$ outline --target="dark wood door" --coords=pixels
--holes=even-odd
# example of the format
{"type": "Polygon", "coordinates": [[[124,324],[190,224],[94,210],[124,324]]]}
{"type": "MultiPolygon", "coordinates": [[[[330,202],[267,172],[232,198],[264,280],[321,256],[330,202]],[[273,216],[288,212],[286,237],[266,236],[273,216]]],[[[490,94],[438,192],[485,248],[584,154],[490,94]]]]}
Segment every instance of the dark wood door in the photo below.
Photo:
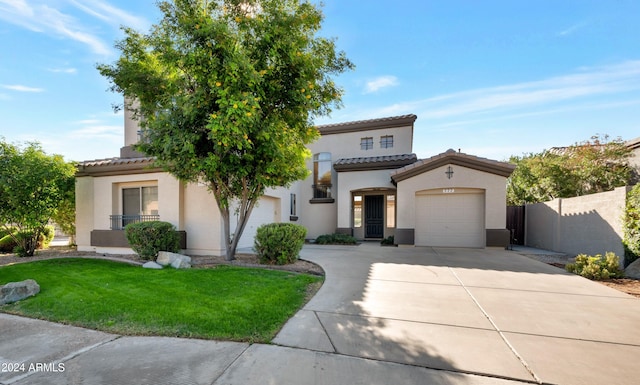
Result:
{"type": "Polygon", "coordinates": [[[364,199],[365,213],[365,238],[383,238],[384,234],[384,195],[365,195],[364,199]]]}

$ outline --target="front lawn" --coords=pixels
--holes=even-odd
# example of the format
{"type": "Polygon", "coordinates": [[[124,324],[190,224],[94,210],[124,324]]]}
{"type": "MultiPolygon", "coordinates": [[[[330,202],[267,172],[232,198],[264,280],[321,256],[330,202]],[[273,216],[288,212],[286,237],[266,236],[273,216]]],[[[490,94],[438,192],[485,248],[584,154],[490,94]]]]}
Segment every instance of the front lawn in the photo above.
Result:
{"type": "Polygon", "coordinates": [[[222,266],[217,268],[176,270],[169,268],[155,270],[104,260],[66,258],[40,261],[0,267],[0,284],[34,278],[42,288],[38,295],[16,303],[0,306],[0,311],[8,313],[90,328],[118,334],[169,336],[256,342],[269,342],[283,325],[307,301],[308,293],[321,284],[321,277],[278,271],[222,266]]]}

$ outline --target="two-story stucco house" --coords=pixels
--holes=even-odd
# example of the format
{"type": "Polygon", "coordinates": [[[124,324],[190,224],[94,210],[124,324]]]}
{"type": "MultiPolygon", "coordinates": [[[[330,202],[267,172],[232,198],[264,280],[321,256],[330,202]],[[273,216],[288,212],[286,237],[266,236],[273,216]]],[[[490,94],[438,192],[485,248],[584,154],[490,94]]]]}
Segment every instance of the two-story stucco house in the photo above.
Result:
{"type": "MultiPolygon", "coordinates": [[[[308,160],[309,177],[287,188],[269,189],[253,211],[238,247],[252,247],[257,226],[271,222],[294,222],[307,227],[309,240],[323,234],[338,232],[351,234],[360,240],[381,239],[393,235],[397,245],[469,247],[508,246],[509,234],[505,228],[506,214],[506,179],[514,169],[512,165],[464,154],[450,150],[428,159],[418,160],[412,149],[415,115],[400,116],[319,126],[320,139],[309,146],[314,156],[308,160]]],[[[106,253],[131,253],[122,229],[128,222],[156,219],[173,223],[184,235],[184,250],[190,254],[224,254],[222,220],[213,197],[203,185],[182,183],[167,173],[153,167],[153,159],[131,150],[138,138],[138,126],[129,113],[125,112],[125,145],[117,158],[81,162],[77,173],[76,220],[78,249],[106,253]]]]}

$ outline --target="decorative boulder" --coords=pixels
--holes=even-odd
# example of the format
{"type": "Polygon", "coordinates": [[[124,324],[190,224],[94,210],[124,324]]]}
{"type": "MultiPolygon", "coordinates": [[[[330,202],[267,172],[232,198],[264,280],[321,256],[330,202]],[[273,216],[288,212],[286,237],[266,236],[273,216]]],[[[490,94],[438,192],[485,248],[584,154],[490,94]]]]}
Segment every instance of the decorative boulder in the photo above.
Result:
{"type": "Polygon", "coordinates": [[[160,251],[156,260],[157,263],[164,266],[170,265],[175,268],[191,268],[191,258],[187,256],[175,253],[168,252],[164,251],[160,251]]]}
{"type": "Polygon", "coordinates": [[[631,278],[640,279],[640,258],[638,259],[637,259],[632,263],[625,269],[625,276],[631,278]]]}
{"type": "Polygon", "coordinates": [[[151,261],[147,262],[142,265],[143,268],[154,269],[163,269],[163,266],[155,262],[151,261]]]}
{"type": "Polygon", "coordinates": [[[29,297],[35,295],[40,292],[40,287],[35,280],[31,279],[19,282],[12,282],[0,287],[0,305],[16,302],[29,297]]]}
{"type": "Polygon", "coordinates": [[[177,269],[182,269],[191,268],[190,258],[185,256],[185,258],[179,258],[175,260],[171,264],[171,266],[177,269]]]}

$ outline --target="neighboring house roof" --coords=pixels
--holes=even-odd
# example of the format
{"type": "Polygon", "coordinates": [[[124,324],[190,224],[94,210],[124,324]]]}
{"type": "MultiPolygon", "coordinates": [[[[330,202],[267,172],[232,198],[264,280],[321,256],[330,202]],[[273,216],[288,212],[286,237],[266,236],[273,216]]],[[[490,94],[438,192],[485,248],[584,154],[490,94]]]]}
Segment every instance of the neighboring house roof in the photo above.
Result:
{"type": "Polygon", "coordinates": [[[321,135],[326,135],[361,131],[370,130],[390,128],[405,126],[413,127],[413,124],[417,118],[417,116],[413,114],[398,116],[366,120],[347,122],[335,124],[320,125],[315,127],[320,131],[321,135]]]}
{"type": "Polygon", "coordinates": [[[75,176],[106,176],[111,175],[134,174],[157,172],[161,169],[152,166],[154,158],[152,157],[141,157],[137,158],[112,158],[86,161],[80,162],[75,176]]]}
{"type": "Polygon", "coordinates": [[[632,139],[628,141],[625,143],[627,147],[634,150],[638,148],[640,148],[640,137],[637,138],[633,139],[632,139]]]}
{"type": "Polygon", "coordinates": [[[417,161],[417,156],[414,154],[401,154],[399,155],[390,155],[366,157],[348,158],[342,158],[335,162],[333,166],[335,170],[339,172],[352,171],[365,171],[391,169],[396,169],[413,163],[417,161]]]}
{"type": "Polygon", "coordinates": [[[391,177],[394,183],[398,182],[445,165],[452,164],[506,177],[510,176],[516,166],[506,162],[501,162],[457,152],[450,148],[448,151],[426,159],[420,160],[397,170],[391,173],[391,177]]]}

